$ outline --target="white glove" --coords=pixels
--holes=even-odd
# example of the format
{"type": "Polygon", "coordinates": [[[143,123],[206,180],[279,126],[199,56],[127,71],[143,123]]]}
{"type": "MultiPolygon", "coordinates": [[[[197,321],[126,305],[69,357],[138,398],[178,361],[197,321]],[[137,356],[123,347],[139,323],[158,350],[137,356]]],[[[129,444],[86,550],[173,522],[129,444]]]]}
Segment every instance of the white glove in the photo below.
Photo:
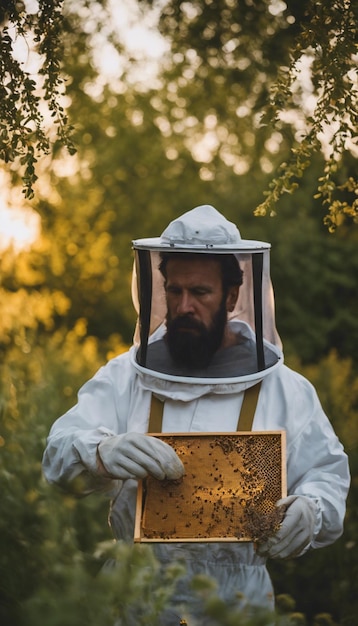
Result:
{"type": "Polygon", "coordinates": [[[281,499],[277,502],[277,506],[282,508],[284,512],[284,518],[277,533],[258,546],[257,551],[259,555],[273,558],[282,559],[298,556],[309,546],[314,536],[314,532],[317,508],[315,503],[312,499],[305,496],[293,496],[281,499]]]}
{"type": "Polygon", "coordinates": [[[107,437],[101,441],[98,447],[99,465],[103,467],[110,477],[124,480],[130,478],[141,479],[149,474],[160,480],[167,479],[172,480],[181,478],[184,473],[184,466],[172,447],[160,439],[141,433],[131,432],[126,434],[107,437]]]}

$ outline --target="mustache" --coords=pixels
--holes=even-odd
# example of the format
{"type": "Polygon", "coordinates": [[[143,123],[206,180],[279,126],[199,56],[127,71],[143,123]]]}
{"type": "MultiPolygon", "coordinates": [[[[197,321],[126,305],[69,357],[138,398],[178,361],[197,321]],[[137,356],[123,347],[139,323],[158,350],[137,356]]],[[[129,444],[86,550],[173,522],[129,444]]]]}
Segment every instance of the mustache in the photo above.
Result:
{"type": "Polygon", "coordinates": [[[175,318],[175,320],[171,320],[170,324],[172,329],[175,330],[186,329],[201,330],[205,329],[205,325],[201,322],[192,318],[192,317],[186,315],[175,318]]]}

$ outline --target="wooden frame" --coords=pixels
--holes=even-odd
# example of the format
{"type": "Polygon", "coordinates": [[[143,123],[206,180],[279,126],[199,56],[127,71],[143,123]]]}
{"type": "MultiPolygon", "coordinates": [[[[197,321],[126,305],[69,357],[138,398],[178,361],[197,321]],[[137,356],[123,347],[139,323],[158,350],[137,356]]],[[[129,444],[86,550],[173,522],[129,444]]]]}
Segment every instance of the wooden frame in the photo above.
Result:
{"type": "Polygon", "coordinates": [[[282,516],[275,502],[286,495],[286,440],[284,431],[266,431],[261,432],[215,433],[189,433],[153,434],[173,447],[184,464],[185,470],[184,478],[178,481],[160,481],[150,476],[139,482],[137,499],[134,542],[211,542],[263,541],[278,528],[282,516]]]}

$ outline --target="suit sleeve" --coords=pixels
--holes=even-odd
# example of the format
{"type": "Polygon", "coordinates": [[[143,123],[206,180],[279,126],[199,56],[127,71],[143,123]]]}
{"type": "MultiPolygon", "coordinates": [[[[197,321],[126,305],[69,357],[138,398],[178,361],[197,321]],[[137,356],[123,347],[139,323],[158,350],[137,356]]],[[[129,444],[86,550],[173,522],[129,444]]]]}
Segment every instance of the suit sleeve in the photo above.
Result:
{"type": "Polygon", "coordinates": [[[347,456],[330,423],[322,408],[314,387],[306,380],[298,376],[300,392],[295,393],[291,399],[296,425],[293,436],[288,436],[287,461],[288,487],[289,494],[302,495],[314,499],[317,505],[317,514],[315,534],[311,547],[316,548],[331,544],[342,534],[346,507],[346,500],[350,482],[350,474],[347,456]]]}
{"type": "Polygon", "coordinates": [[[99,370],[96,375],[79,390],[77,404],[61,417],[56,420],[50,431],[43,457],[42,465],[44,475],[48,482],[59,486],[78,495],[86,495],[94,491],[108,492],[110,496],[118,489],[120,481],[113,480],[99,476],[97,472],[97,446],[106,437],[125,431],[126,424],[125,413],[125,404],[129,402],[124,391],[119,399],[112,376],[111,369],[108,365],[99,370]],[[121,411],[118,406],[120,400],[121,411]]]}

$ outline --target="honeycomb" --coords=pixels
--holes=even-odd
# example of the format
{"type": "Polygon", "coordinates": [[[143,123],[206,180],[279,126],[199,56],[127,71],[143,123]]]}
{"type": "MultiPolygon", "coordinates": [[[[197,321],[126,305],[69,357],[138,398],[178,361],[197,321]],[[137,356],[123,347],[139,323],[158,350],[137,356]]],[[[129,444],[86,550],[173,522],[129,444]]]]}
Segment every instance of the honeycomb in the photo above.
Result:
{"type": "Polygon", "coordinates": [[[194,434],[156,435],[172,446],[184,464],[185,472],[183,479],[172,481],[161,481],[148,476],[140,485],[137,507],[136,541],[263,541],[277,529],[281,519],[280,511],[274,504],[286,494],[284,432],[278,431],[260,433],[194,434]]]}

